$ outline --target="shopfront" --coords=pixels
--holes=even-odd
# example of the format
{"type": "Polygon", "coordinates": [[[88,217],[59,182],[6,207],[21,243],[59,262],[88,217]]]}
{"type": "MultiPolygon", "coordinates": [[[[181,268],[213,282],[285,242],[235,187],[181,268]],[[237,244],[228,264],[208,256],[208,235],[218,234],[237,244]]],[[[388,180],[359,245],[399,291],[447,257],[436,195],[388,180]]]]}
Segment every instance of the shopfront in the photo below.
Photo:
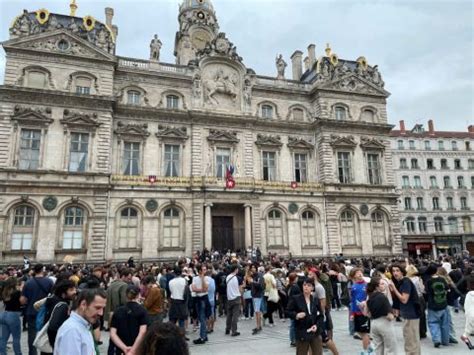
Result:
{"type": "Polygon", "coordinates": [[[462,252],[463,248],[463,242],[461,236],[444,236],[440,237],[435,237],[436,250],[438,254],[447,254],[453,256],[462,252]]]}
{"type": "Polygon", "coordinates": [[[407,242],[407,248],[408,256],[414,258],[433,257],[433,246],[431,242],[432,241],[427,242],[423,242],[415,241],[413,242],[407,242]]]}

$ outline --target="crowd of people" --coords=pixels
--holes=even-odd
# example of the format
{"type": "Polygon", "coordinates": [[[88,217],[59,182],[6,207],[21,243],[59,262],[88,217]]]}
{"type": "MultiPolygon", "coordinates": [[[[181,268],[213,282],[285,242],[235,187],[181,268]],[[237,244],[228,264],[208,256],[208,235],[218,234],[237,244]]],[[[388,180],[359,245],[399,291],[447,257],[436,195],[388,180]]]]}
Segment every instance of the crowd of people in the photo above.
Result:
{"type": "Polygon", "coordinates": [[[298,355],[322,354],[324,347],[333,354],[339,354],[334,338],[331,311],[348,311],[347,325],[350,335],[361,341],[357,354],[420,354],[420,339],[427,337],[428,329],[435,349],[459,342],[454,330],[452,312],[465,312],[465,330],[459,339],[472,349],[469,338],[474,332],[474,257],[464,254],[454,258],[444,256],[437,260],[379,259],[375,258],[351,259],[338,254],[334,258],[314,259],[285,258],[270,254],[264,259],[259,251],[241,254],[204,251],[189,258],[184,257],[169,263],[137,263],[131,258],[125,263],[94,265],[64,263],[60,265],[25,264],[21,267],[10,266],[0,270],[0,355],[7,355],[7,342],[11,336],[14,355],[22,354],[20,343],[22,331],[26,331],[29,355],[44,354],[98,354],[104,331],[110,331],[107,355],[182,355],[190,354],[188,343],[205,344],[212,335],[216,321],[225,316],[225,336],[239,337],[239,320],[255,322],[252,335],[264,333],[264,326],[274,327],[276,317],[289,323],[288,341],[298,355]],[[397,344],[394,327],[396,321],[403,322],[403,345],[397,344]],[[187,337],[195,331],[197,337],[191,340],[187,337]]]}

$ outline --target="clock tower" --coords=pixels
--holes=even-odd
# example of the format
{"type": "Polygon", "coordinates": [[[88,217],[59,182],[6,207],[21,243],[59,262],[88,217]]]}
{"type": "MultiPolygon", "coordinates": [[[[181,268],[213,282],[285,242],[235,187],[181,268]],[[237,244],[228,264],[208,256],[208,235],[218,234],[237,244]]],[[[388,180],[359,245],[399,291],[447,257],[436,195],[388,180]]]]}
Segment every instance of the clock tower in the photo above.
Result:
{"type": "Polygon", "coordinates": [[[214,9],[211,0],[184,0],[180,6],[178,19],[179,23],[179,31],[176,33],[174,54],[176,57],[176,64],[183,65],[187,65],[192,60],[196,58],[196,52],[204,48],[208,42],[212,41],[217,36],[219,29],[214,9]]]}

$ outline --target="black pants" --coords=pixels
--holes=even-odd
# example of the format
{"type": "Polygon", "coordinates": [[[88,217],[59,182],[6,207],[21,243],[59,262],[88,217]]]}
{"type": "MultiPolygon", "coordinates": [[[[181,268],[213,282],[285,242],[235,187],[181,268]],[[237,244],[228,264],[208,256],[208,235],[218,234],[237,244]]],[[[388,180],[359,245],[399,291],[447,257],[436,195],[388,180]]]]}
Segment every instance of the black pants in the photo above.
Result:
{"type": "Polygon", "coordinates": [[[28,330],[27,329],[28,345],[28,350],[29,348],[28,354],[31,355],[37,355],[37,351],[36,347],[32,346],[37,334],[36,325],[36,314],[35,316],[29,315],[26,316],[27,320],[27,324],[28,330]]]}
{"type": "Polygon", "coordinates": [[[227,306],[227,298],[226,294],[220,294],[219,292],[219,300],[218,311],[218,315],[221,316],[224,314],[226,314],[227,306]]]}
{"type": "Polygon", "coordinates": [[[427,334],[427,330],[426,313],[426,304],[424,299],[421,295],[420,300],[421,312],[419,326],[420,338],[426,338],[427,334]]]}
{"type": "Polygon", "coordinates": [[[267,311],[263,316],[266,320],[268,317],[270,325],[271,324],[274,324],[273,316],[273,312],[275,312],[278,308],[278,304],[273,302],[269,301],[267,296],[265,296],[265,298],[267,306],[267,311]]]}

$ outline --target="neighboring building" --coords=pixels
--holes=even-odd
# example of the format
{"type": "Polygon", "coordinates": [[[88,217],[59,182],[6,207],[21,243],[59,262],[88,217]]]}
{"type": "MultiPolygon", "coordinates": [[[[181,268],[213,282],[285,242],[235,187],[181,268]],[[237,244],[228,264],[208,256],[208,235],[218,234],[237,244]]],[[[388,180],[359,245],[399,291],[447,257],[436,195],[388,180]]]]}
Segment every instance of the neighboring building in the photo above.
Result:
{"type": "Polygon", "coordinates": [[[329,49],[317,59],[314,45],[310,45],[303,66],[303,53],[296,50],[292,56],[292,79],[285,79],[286,64],[280,55],[275,62],[277,74],[273,77],[260,76],[245,66],[235,47],[219,29],[214,9],[209,0],[185,0],[179,8],[179,26],[175,42],[176,65],[159,62],[161,42],[156,34],[150,43],[150,60],[119,57],[114,53],[118,30],[112,23],[113,10],[107,7],[105,24],[89,16],[84,18],[55,14],[42,10],[20,14],[12,23],[9,40],[3,42],[6,58],[5,83],[0,88],[0,221],[2,261],[20,260],[24,254],[38,260],[61,260],[70,254],[79,260],[125,259],[132,255],[137,259],[175,258],[204,248],[241,249],[249,246],[260,247],[263,252],[311,256],[331,255],[342,252],[346,255],[390,255],[401,253],[400,221],[393,175],[389,133],[392,127],[387,123],[386,102],[388,95],[376,66],[369,66],[364,56],[355,60],[342,60],[329,49]],[[235,189],[225,189],[226,171],[232,165],[235,169],[235,189]]]}
{"type": "Polygon", "coordinates": [[[391,134],[392,138],[393,164],[397,182],[401,195],[399,200],[402,224],[403,251],[413,256],[426,254],[435,256],[439,253],[455,254],[466,248],[474,256],[474,234],[473,230],[474,214],[474,125],[469,126],[467,132],[436,131],[432,120],[428,120],[428,131],[420,124],[415,125],[412,130],[406,131],[404,121],[400,121],[400,130],[393,130],[391,134]]]}

